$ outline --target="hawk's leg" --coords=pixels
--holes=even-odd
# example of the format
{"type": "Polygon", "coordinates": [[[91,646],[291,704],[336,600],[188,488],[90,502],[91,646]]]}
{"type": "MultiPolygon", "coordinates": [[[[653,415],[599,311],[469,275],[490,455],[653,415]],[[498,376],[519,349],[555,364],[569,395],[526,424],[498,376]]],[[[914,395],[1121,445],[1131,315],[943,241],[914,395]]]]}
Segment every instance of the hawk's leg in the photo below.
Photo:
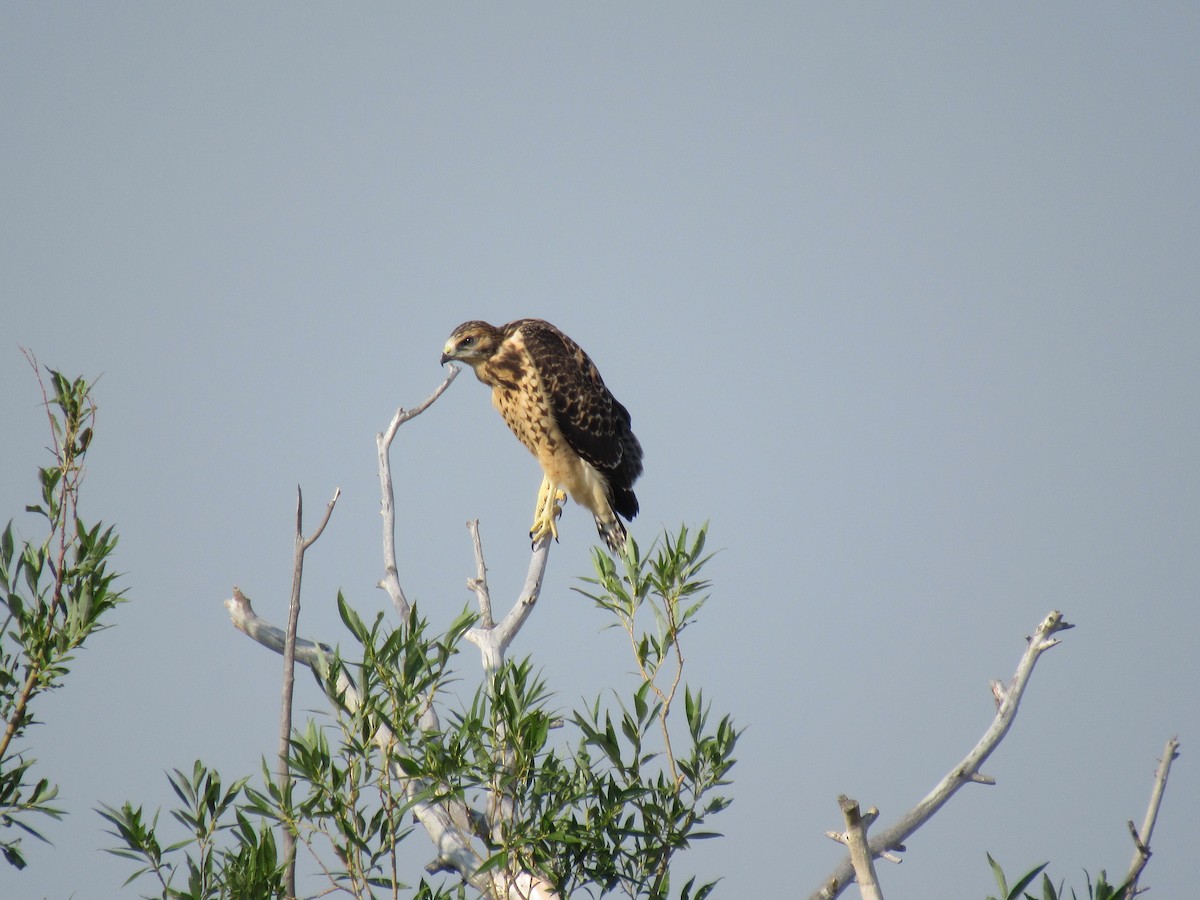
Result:
{"type": "Polygon", "coordinates": [[[530,532],[531,539],[535,544],[548,534],[558,540],[556,520],[561,513],[561,505],[566,499],[566,493],[561,489],[556,489],[548,477],[544,477],[539,490],[534,519],[530,532]]]}

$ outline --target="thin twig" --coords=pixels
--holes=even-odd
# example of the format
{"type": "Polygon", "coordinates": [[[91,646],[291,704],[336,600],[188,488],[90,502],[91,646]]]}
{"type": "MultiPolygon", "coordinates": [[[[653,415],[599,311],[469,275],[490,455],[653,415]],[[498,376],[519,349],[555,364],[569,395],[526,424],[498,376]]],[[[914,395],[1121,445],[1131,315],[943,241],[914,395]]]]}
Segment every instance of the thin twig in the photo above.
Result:
{"type": "Polygon", "coordinates": [[[480,610],[480,628],[489,629],[495,625],[492,615],[492,608],[490,594],[487,579],[487,569],[484,558],[479,528],[479,519],[473,519],[466,524],[471,534],[476,564],[476,576],[468,581],[468,587],[475,592],[480,610]]]}
{"type": "MultiPolygon", "coordinates": [[[[283,669],[278,762],[278,777],[281,790],[286,792],[290,779],[287,760],[292,726],[294,683],[294,665],[304,559],[306,551],[322,535],[340,495],[340,488],[336,490],[326,509],[324,517],[312,536],[305,538],[303,532],[303,507],[302,490],[298,484],[296,510],[293,573],[289,610],[283,653],[283,669]]],[[[295,897],[295,835],[286,826],[283,830],[283,856],[287,863],[285,874],[285,892],[288,897],[295,897]]]]}
{"type": "MultiPolygon", "coordinates": [[[[82,465],[76,461],[87,450],[76,451],[79,432],[94,425],[96,408],[89,395],[75,420],[64,410],[61,430],[55,416],[38,361],[32,351],[21,346],[22,353],[33,370],[39,387],[52,438],[52,451],[61,476],[58,482],[57,515],[49,507],[44,511],[51,526],[51,533],[46,542],[47,549],[58,538],[57,557],[50,567],[55,579],[49,606],[41,613],[52,626],[61,610],[65,610],[66,601],[64,596],[68,548],[75,543],[74,535],[68,537],[69,529],[77,527],[75,512],[77,494],[84,474],[82,465]]],[[[4,720],[4,732],[0,739],[0,761],[5,759],[12,741],[28,722],[26,716],[29,705],[38,692],[44,688],[43,680],[50,659],[30,660],[27,665],[27,676],[13,702],[10,715],[4,720]]]]}
{"type": "Polygon", "coordinates": [[[665,598],[668,621],[668,630],[669,638],[674,648],[675,662],[675,670],[670,688],[665,695],[652,680],[653,691],[662,699],[662,706],[659,713],[660,723],[664,741],[664,748],[677,789],[681,785],[685,776],[678,769],[671,741],[668,719],[673,701],[680,683],[685,662],[679,637],[679,626],[676,620],[678,598],[665,598]]]}
{"type": "MultiPolygon", "coordinates": [[[[623,610],[618,615],[629,639],[631,649],[643,682],[648,685],[659,701],[658,717],[663,737],[665,754],[672,779],[678,789],[686,776],[679,772],[673,750],[669,725],[669,718],[672,704],[682,677],[682,671],[685,664],[676,616],[678,598],[673,599],[664,595],[664,605],[666,626],[664,630],[668,641],[672,645],[675,659],[675,669],[670,688],[665,692],[657,682],[658,675],[665,663],[665,656],[660,656],[656,665],[649,669],[639,647],[639,640],[635,623],[637,604],[632,607],[632,612],[628,614],[623,610]]],[[[634,582],[634,575],[629,575],[630,580],[634,582]]]]}

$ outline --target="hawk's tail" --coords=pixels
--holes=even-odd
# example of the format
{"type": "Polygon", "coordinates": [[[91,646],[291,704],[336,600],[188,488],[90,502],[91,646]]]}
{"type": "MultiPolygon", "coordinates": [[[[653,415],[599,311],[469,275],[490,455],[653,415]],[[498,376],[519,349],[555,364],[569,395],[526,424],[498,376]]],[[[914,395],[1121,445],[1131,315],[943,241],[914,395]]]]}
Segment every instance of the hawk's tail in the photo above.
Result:
{"type": "Polygon", "coordinates": [[[610,549],[617,554],[623,553],[627,535],[626,529],[618,517],[614,515],[606,522],[598,516],[594,517],[598,532],[610,549]]]}

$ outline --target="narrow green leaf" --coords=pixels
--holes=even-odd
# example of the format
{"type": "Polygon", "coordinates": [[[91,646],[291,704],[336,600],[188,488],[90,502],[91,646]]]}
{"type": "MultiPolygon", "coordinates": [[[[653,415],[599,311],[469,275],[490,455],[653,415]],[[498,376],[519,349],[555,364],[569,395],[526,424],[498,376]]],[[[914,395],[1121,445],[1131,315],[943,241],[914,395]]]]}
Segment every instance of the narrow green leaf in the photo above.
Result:
{"type": "Polygon", "coordinates": [[[992,870],[1001,895],[1001,900],[1008,900],[1009,896],[1009,892],[1006,879],[1003,871],[999,864],[991,857],[989,852],[987,856],[988,863],[992,870]]]}

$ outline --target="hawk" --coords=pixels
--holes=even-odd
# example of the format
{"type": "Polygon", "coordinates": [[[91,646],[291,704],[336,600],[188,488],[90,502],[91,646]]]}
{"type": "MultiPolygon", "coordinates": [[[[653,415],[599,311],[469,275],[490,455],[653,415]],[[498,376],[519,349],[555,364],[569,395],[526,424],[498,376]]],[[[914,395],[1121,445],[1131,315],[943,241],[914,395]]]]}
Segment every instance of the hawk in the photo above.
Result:
{"type": "Polygon", "coordinates": [[[482,321],[467,321],[455,328],[444,346],[440,362],[460,361],[470,365],[480,381],[492,388],[492,402],[515,435],[536,457],[544,473],[530,535],[534,542],[549,534],[558,539],[556,520],[567,494],[593,514],[599,534],[614,552],[622,552],[627,532],[618,515],[631,521],[640,509],[632,487],[642,471],[642,447],[631,429],[631,415],[606,387],[596,366],[579,345],[550,323],[537,319],[520,319],[498,327],[482,321]]]}

